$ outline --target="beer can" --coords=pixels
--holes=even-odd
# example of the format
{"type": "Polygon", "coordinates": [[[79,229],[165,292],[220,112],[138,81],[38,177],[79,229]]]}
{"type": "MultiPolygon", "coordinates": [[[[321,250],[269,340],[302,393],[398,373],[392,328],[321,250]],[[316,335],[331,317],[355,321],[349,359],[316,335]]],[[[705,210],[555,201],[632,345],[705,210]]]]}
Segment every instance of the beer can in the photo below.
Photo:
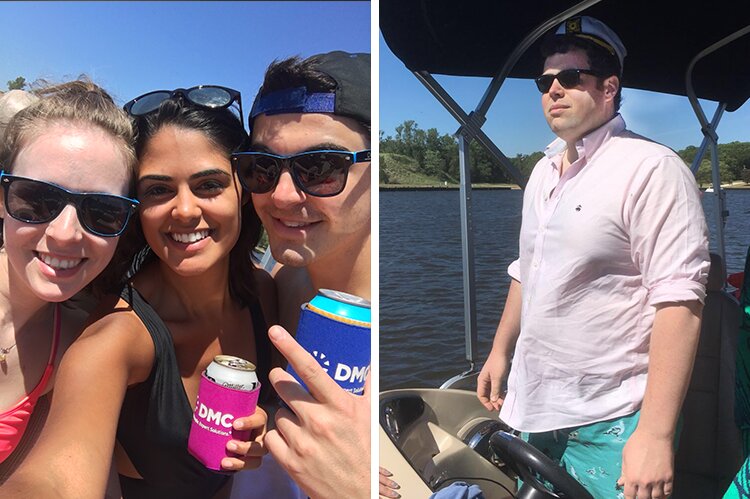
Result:
{"type": "Polygon", "coordinates": [[[258,378],[253,364],[246,360],[238,357],[227,355],[218,355],[214,359],[208,366],[205,371],[206,378],[215,383],[228,388],[245,391],[251,391],[259,386],[258,378]]]}
{"type": "Polygon", "coordinates": [[[247,440],[250,434],[249,430],[237,431],[232,428],[234,418],[250,416],[255,412],[260,391],[260,384],[253,364],[242,358],[226,355],[218,355],[213,360],[202,374],[188,441],[188,451],[208,468],[217,471],[221,471],[221,460],[225,457],[232,457],[231,453],[226,450],[226,445],[229,440],[247,440]]]}
{"type": "MultiPolygon", "coordinates": [[[[310,302],[302,305],[301,314],[296,335],[296,341],[315,357],[323,369],[345,390],[358,395],[363,393],[365,379],[370,369],[370,339],[371,335],[370,324],[370,302],[363,298],[343,292],[325,289],[321,289],[310,302]]],[[[303,386],[305,385],[291,365],[287,369],[303,386]]]]}

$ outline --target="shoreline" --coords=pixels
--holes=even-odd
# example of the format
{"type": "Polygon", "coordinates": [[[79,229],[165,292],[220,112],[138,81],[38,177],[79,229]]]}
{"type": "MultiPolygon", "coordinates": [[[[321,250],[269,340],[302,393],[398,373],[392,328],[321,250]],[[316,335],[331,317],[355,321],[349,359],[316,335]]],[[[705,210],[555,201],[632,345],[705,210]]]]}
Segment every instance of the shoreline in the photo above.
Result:
{"type": "MultiPolygon", "coordinates": [[[[379,191],[432,191],[455,190],[460,190],[459,184],[439,185],[435,184],[427,185],[392,184],[379,184],[379,191]]],[[[471,190],[520,190],[521,188],[516,184],[473,184],[471,190]]],[[[750,185],[743,182],[738,182],[731,184],[724,184],[721,186],[722,190],[750,190],[750,185]]],[[[698,188],[701,192],[705,192],[710,186],[698,188]]]]}
{"type": "MultiPolygon", "coordinates": [[[[431,191],[454,190],[459,190],[460,188],[459,184],[439,185],[420,185],[398,184],[379,184],[379,191],[431,191]]],[[[472,190],[520,190],[520,186],[513,184],[472,184],[472,190]]]]}

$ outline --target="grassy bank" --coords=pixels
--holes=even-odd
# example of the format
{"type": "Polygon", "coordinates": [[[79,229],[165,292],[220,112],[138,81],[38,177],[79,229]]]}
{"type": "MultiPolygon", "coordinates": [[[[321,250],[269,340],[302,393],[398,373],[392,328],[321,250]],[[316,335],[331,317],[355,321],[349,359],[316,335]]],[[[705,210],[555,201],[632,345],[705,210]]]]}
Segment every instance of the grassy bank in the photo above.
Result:
{"type": "MultiPolygon", "coordinates": [[[[443,178],[426,174],[421,170],[416,160],[399,154],[387,153],[380,153],[380,190],[444,190],[459,189],[458,179],[443,178]]],[[[516,184],[472,184],[473,189],[520,189],[516,184]]]]}

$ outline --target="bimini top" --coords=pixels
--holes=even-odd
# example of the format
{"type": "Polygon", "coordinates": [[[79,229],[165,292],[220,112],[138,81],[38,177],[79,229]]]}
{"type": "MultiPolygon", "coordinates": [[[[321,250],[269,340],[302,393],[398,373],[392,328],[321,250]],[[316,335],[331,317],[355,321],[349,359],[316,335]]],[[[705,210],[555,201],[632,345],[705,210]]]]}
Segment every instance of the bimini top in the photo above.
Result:
{"type": "MultiPolygon", "coordinates": [[[[380,28],[386,42],[394,54],[411,70],[448,75],[494,77],[515,49],[528,34],[545,22],[579,3],[575,0],[398,0],[380,0],[380,28]]],[[[686,95],[685,73],[692,59],[704,49],[750,25],[750,1],[716,0],[709,2],[686,2],[682,0],[603,0],[580,13],[601,19],[620,36],[628,52],[624,65],[623,86],[678,95],[686,95]]],[[[736,110],[750,97],[750,34],[746,34],[699,61],[693,71],[694,90],[699,98],[726,103],[728,112],[736,110]]],[[[510,78],[534,78],[541,72],[541,58],[537,41],[524,54],[510,72],[510,78]]]]}

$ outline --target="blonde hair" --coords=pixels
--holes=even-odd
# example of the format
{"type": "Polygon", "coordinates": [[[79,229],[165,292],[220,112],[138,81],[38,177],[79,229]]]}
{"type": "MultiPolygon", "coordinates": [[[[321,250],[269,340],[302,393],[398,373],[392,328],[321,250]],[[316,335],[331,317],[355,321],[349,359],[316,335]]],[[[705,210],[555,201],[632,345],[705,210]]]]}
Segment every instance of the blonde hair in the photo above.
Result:
{"type": "Polygon", "coordinates": [[[102,88],[85,78],[60,84],[44,86],[34,90],[34,95],[39,98],[33,103],[15,113],[8,122],[0,149],[0,168],[8,172],[12,171],[14,161],[24,144],[43,132],[48,127],[56,124],[65,123],[96,126],[112,136],[118,144],[132,178],[135,171],[136,159],[134,148],[134,136],[132,124],[124,110],[115,104],[111,96],[102,88]]]}
{"type": "Polygon", "coordinates": [[[31,93],[21,90],[15,89],[7,92],[0,96],[0,137],[2,137],[7,126],[13,116],[19,111],[38,101],[38,97],[31,93]]]}

